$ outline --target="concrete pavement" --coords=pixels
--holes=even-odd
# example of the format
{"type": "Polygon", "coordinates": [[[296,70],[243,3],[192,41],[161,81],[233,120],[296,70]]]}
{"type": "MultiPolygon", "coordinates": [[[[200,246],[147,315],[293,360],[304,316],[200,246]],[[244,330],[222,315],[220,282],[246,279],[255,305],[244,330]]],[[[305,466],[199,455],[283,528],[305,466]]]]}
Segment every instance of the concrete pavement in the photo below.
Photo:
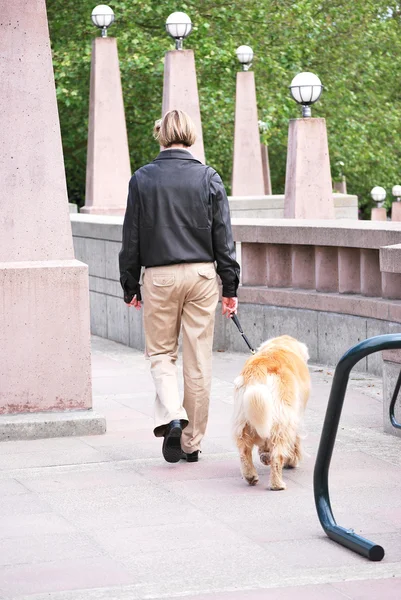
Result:
{"type": "Polygon", "coordinates": [[[209,429],[199,464],[166,464],[161,457],[161,441],[152,436],[152,411],[153,389],[148,362],[134,349],[93,337],[94,408],[107,417],[108,433],[102,436],[0,443],[0,600],[125,600],[184,597],[190,600],[277,600],[400,599],[401,591],[401,440],[382,433],[381,380],[357,372],[350,385],[331,469],[332,508],[339,523],[383,545],[387,553],[382,563],[371,563],[328,540],[319,525],[314,506],[312,486],[313,465],[330,388],[333,369],[312,366],[313,390],[307,414],[305,447],[309,455],[297,470],[286,472],[287,492],[267,491],[268,469],[256,462],[261,478],[259,486],[249,488],[240,477],[238,456],[231,439],[232,382],[248,354],[216,353],[209,429]]]}

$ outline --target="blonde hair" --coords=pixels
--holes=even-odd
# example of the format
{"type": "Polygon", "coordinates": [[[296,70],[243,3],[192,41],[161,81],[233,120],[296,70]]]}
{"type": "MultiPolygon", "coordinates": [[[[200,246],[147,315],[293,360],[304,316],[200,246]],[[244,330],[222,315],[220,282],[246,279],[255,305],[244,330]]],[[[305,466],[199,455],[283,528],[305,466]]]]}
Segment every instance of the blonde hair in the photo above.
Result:
{"type": "Polygon", "coordinates": [[[196,137],[196,129],[192,120],[188,114],[180,110],[171,110],[165,114],[163,118],[156,121],[154,127],[153,133],[154,137],[162,147],[167,148],[174,144],[182,144],[187,147],[191,146],[195,143],[196,137]]]}

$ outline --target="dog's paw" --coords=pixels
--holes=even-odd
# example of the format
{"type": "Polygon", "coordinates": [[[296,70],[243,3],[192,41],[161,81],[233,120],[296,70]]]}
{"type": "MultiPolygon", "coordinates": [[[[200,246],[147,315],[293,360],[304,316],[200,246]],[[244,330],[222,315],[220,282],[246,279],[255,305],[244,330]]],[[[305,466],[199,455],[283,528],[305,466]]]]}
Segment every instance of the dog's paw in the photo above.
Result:
{"type": "Polygon", "coordinates": [[[263,452],[258,456],[260,456],[260,460],[263,465],[268,466],[270,465],[270,453],[268,452],[263,452]]]}
{"type": "Polygon", "coordinates": [[[271,484],[270,486],[270,490],[275,491],[279,491],[286,490],[287,485],[283,482],[282,482],[275,484],[271,484]]]}
{"type": "Polygon", "coordinates": [[[259,479],[257,475],[249,477],[245,477],[245,478],[247,482],[250,486],[255,486],[259,481],[259,479]]]}

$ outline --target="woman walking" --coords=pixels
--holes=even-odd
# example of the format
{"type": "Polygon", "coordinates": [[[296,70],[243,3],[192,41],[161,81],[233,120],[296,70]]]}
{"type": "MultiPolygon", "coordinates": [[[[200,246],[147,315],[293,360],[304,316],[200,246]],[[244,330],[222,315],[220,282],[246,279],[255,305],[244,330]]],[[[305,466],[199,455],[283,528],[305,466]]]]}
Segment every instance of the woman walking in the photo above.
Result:
{"type": "Polygon", "coordinates": [[[130,180],[126,214],[124,220],[122,248],[120,254],[120,279],[126,303],[140,310],[142,295],[144,302],[144,323],[147,355],[150,359],[156,391],[154,435],[164,438],[162,450],[166,462],[177,462],[181,459],[196,463],[207,425],[211,382],[212,349],[215,313],[218,300],[218,286],[215,269],[222,280],[222,312],[229,317],[237,308],[237,290],[239,282],[239,266],[236,261],[227,196],[221,179],[214,169],[199,162],[189,151],[196,138],[195,128],[189,116],[182,111],[172,110],[155,124],[154,136],[163,149],[154,161],[139,169],[130,180]],[[181,329],[183,349],[184,397],[181,402],[178,388],[176,364],[178,353],[178,340],[181,329]],[[140,282],[141,267],[145,267],[142,286],[140,282]]]}

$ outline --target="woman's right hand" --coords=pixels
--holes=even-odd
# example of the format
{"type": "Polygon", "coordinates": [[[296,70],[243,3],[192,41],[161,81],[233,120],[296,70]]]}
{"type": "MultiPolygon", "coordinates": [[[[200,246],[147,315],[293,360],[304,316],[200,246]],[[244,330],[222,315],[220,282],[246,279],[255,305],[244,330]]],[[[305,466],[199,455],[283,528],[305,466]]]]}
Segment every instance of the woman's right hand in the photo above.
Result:
{"type": "Polygon", "coordinates": [[[142,309],[141,308],[141,301],[139,300],[137,300],[137,295],[135,295],[129,304],[128,302],[127,305],[128,306],[133,306],[138,310],[142,309]]]}
{"type": "Polygon", "coordinates": [[[232,314],[237,314],[238,302],[238,298],[236,297],[229,297],[231,298],[222,297],[222,314],[225,315],[226,313],[227,318],[230,318],[232,314]]]}

